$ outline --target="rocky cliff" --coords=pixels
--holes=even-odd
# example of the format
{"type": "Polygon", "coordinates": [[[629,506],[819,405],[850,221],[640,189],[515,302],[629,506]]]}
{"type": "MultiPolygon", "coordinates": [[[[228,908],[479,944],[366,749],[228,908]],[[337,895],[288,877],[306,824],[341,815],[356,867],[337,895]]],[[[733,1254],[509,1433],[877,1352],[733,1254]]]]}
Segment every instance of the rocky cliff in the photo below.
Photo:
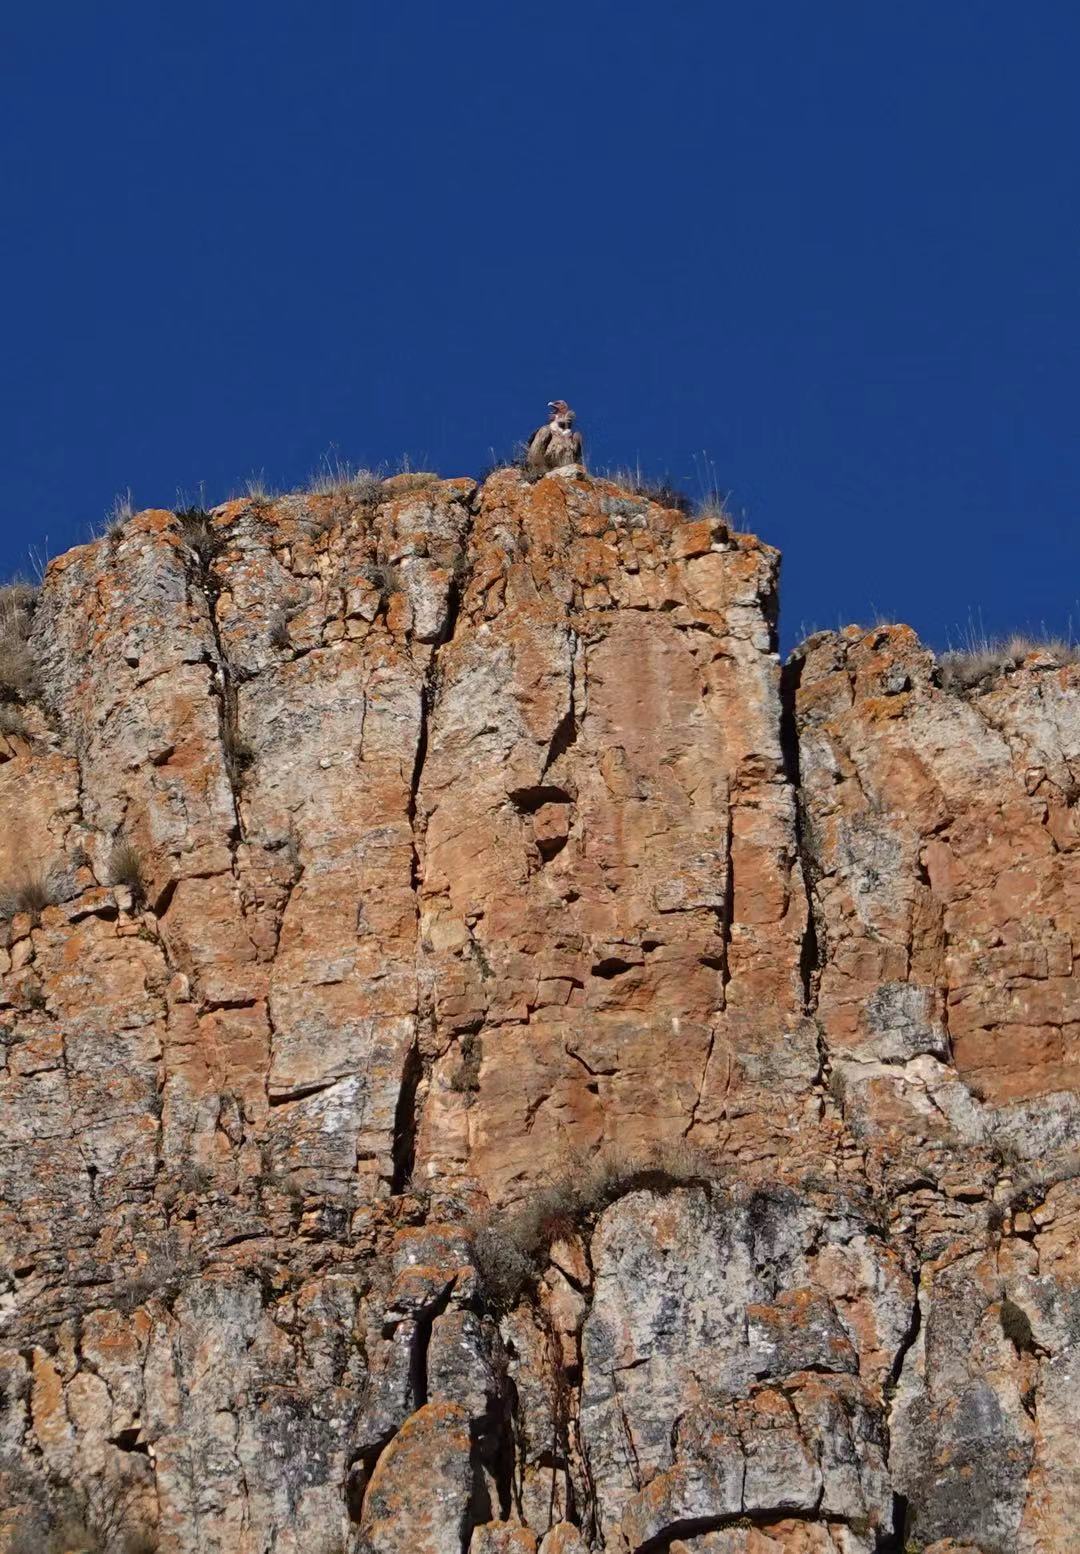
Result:
{"type": "Polygon", "coordinates": [[[934,656],[903,626],[812,637],[781,674],[776,648],[777,552],[712,515],[695,519],[571,470],[530,483],[510,469],[474,483],[413,478],[180,514],[153,510],[51,564],[37,600],[8,598],[9,701],[0,738],[0,878],[7,888],[0,963],[0,1550],[160,1549],[170,1554],[585,1554],[869,1554],[872,1550],[1055,1554],[1079,1543],[1080,985],[1080,669],[1037,656],[966,691],[943,688],[934,656]]]}

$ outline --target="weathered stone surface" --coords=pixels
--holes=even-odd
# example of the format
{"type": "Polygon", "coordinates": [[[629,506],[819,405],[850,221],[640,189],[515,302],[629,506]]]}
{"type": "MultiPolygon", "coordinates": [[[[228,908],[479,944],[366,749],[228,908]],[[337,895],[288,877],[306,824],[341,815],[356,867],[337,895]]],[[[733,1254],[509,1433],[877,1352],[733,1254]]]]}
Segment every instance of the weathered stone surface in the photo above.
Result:
{"type": "Polygon", "coordinates": [[[168,1554],[585,1554],[859,1554],[930,1545],[941,1554],[1066,1554],[1078,1545],[1080,1006],[1074,954],[1080,899],[1080,668],[1039,656],[958,692],[906,627],[816,636],[781,675],[775,649],[777,553],[713,517],[689,518],[571,468],[531,483],[509,469],[475,484],[416,477],[181,515],[152,511],[50,566],[30,634],[42,692],[0,741],[0,1104],[0,1552],[57,1534],[103,1544],[143,1534],[168,1554]]]}

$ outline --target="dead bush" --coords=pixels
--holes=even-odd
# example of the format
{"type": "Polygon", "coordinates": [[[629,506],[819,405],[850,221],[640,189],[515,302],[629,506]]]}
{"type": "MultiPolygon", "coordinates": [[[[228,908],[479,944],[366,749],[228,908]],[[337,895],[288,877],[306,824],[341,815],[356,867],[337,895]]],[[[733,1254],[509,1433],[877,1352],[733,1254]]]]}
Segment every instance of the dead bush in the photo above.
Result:
{"type": "Polygon", "coordinates": [[[488,1300],[499,1311],[509,1310],[542,1272],[552,1243],[595,1221],[606,1207],[631,1191],[643,1188],[663,1191],[690,1184],[715,1184],[721,1175],[716,1160],[684,1139],[658,1143],[643,1151],[629,1153],[606,1147],[588,1157],[572,1156],[561,1176],[531,1195],[516,1212],[476,1223],[471,1232],[476,1265],[488,1300]]]}
{"type": "Polygon", "coordinates": [[[11,1554],[155,1554],[160,1546],[158,1535],[145,1519],[146,1485],[134,1480],[102,1480],[76,1487],[51,1478],[44,1485],[37,1481],[34,1508],[7,1545],[11,1554]]]}

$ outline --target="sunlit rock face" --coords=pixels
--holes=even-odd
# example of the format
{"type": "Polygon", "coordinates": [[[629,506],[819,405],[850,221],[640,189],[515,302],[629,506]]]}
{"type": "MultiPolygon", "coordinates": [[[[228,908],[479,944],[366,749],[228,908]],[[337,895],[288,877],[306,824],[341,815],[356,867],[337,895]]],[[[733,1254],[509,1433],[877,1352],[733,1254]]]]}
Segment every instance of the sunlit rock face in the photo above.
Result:
{"type": "Polygon", "coordinates": [[[903,626],[811,637],[781,673],[775,645],[778,554],[716,515],[693,517],[570,468],[531,482],[512,469],[475,483],[413,476],[178,515],[156,510],[51,564],[32,614],[0,612],[33,661],[0,721],[0,1098],[0,1551],[157,1548],[173,1554],[588,1554],[859,1554],[902,1549],[1048,1554],[1075,1549],[1080,1518],[1077,1436],[1080,1001],[1073,952],[1080,912],[1080,669],[1046,653],[959,686],[903,626]]]}

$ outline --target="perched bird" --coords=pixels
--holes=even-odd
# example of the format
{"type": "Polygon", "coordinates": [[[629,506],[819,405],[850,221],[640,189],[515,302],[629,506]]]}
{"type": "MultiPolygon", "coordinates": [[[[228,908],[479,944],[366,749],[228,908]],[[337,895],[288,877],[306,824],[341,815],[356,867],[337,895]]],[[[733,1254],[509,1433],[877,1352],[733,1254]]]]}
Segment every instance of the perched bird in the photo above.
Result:
{"type": "Polygon", "coordinates": [[[527,446],[525,465],[529,473],[537,475],[562,467],[582,463],[583,458],[581,434],[574,430],[575,414],[563,400],[549,402],[550,420],[533,434],[527,446]]]}

